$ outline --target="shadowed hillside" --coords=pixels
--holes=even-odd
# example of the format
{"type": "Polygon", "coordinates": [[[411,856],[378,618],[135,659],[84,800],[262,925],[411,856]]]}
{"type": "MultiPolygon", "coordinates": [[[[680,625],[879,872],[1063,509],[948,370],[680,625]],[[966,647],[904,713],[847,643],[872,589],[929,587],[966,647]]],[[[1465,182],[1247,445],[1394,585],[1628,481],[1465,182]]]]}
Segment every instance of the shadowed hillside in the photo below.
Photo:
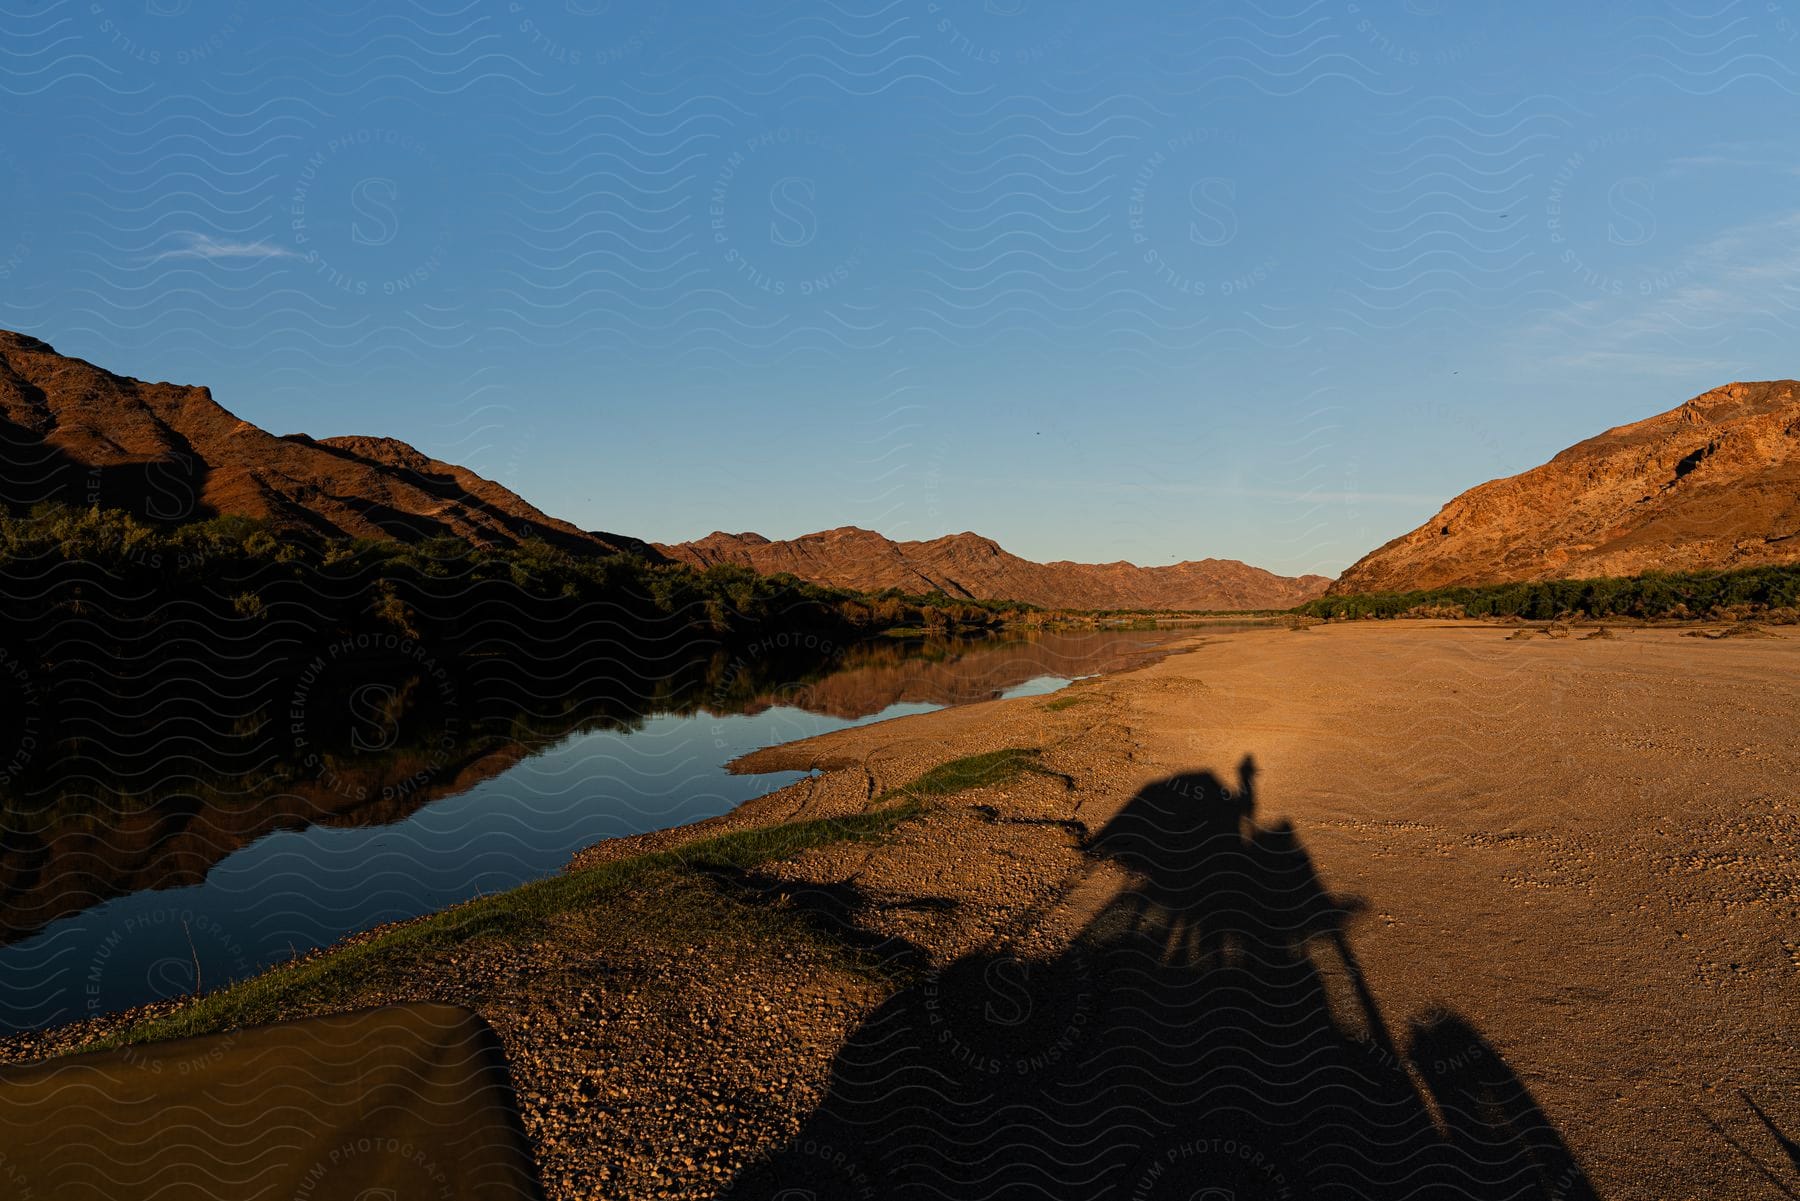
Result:
{"type": "Polygon", "coordinates": [[[140,518],[171,524],[225,515],[259,518],[277,531],[407,541],[454,535],[479,546],[511,546],[533,538],[569,551],[654,553],[636,539],[587,531],[546,515],[508,489],[458,466],[440,462],[395,439],[368,437],[314,439],[302,433],[277,438],[216,404],[207,388],[150,382],[113,374],[26,335],[0,329],[0,503],[17,511],[47,501],[125,509],[140,518]]]}

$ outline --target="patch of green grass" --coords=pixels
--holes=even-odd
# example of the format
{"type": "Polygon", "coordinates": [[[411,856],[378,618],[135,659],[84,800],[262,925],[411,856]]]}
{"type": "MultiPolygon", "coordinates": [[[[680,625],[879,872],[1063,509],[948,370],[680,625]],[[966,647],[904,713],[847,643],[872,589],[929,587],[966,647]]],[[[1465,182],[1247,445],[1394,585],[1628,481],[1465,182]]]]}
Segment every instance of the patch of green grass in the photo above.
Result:
{"type": "Polygon", "coordinates": [[[175,1012],[135,1024],[79,1049],[93,1051],[153,1041],[196,1036],[279,1020],[356,997],[374,972],[407,967],[481,939],[520,939],[545,932],[556,917],[586,908],[659,880],[671,886],[666,895],[659,892],[658,933],[669,936],[706,930],[720,916],[725,900],[699,875],[706,869],[746,869],[838,842],[879,840],[923,807],[913,799],[872,812],[733,832],[674,849],[613,861],[582,871],[561,874],[463,904],[339,950],[267,972],[216,991],[175,1012]]]}
{"type": "Polygon", "coordinates": [[[968,790],[1007,783],[1028,772],[1051,774],[1040,762],[1038,748],[1009,748],[1003,750],[958,758],[933,768],[901,788],[892,791],[887,795],[911,797],[916,801],[951,796],[968,790]]]}
{"type": "Polygon", "coordinates": [[[1086,695],[1080,694],[1057,696],[1044,704],[1043,708],[1048,711],[1057,712],[1063,711],[1085,702],[1089,699],[1086,695]]]}

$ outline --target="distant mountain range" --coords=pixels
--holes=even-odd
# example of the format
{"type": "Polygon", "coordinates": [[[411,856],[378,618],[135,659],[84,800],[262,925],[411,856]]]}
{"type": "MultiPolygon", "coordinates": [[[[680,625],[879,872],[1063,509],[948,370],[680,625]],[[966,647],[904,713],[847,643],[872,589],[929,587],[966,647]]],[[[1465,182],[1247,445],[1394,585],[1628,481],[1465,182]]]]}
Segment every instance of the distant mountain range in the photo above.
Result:
{"type": "Polygon", "coordinates": [[[576,526],[545,514],[506,487],[391,438],[274,436],[217,405],[208,389],[120,377],[26,335],[0,330],[0,504],[15,511],[45,500],[121,507],[153,521],[176,522],[234,513],[259,518],[282,530],[410,541],[449,535],[478,545],[510,546],[532,537],[580,554],[625,552],[702,567],[731,564],[859,590],[940,591],[959,598],[1013,600],[1054,608],[1163,610],[1288,608],[1326,592],[1404,591],[1454,585],[1800,562],[1800,383],[1731,383],[1650,419],[1615,428],[1566,450],[1536,469],[1470,489],[1423,525],[1365,556],[1334,582],[1317,575],[1285,577],[1233,560],[1205,559],[1158,567],[1029,561],[972,532],[921,541],[896,541],[849,526],[776,542],[755,533],[716,533],[697,541],[664,545],[576,526]]]}
{"type": "Polygon", "coordinates": [[[990,539],[967,532],[925,541],[898,542],[853,525],[777,542],[753,533],[731,534],[716,532],[699,541],[654,546],[671,559],[701,567],[727,563],[747,566],[763,574],[790,573],[802,579],[864,591],[893,588],[912,593],[939,591],[957,598],[1015,600],[1052,608],[1173,610],[1290,608],[1323,593],[1330,580],[1323,576],[1284,577],[1234,560],[1208,559],[1158,567],[1141,567],[1125,562],[1086,564],[1063,561],[1039,563],[1011,554],[990,539]]]}
{"type": "Polygon", "coordinates": [[[1734,569],[1800,561],[1800,383],[1785,381],[1726,384],[1654,417],[1617,427],[1569,448],[1537,468],[1475,487],[1448,502],[1431,520],[1363,557],[1332,584],[1332,593],[1400,592],[1449,586],[1565,578],[1633,576],[1652,570],[1734,569]]]}

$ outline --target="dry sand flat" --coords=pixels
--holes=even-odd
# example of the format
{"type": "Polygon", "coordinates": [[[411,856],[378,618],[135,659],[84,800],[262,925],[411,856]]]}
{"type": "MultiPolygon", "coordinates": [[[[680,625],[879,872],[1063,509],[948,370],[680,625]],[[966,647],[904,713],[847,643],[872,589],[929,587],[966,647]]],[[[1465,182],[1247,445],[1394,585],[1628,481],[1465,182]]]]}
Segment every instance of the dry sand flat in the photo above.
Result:
{"type": "MultiPolygon", "coordinates": [[[[1414,622],[1350,624],[1219,637],[1132,674],[1086,682],[1049,699],[1000,702],[902,719],[756,753],[744,766],[838,768],[769,802],[816,812],[852,806],[949,758],[1012,746],[1043,746],[1045,763],[1073,784],[1040,777],[959,797],[1004,817],[1081,820],[1089,836],[1109,826],[1145,784],[1203,771],[1234,788],[1242,758],[1253,755],[1255,822],[1270,830],[1286,819],[1329,893],[1359,898],[1336,951],[1330,937],[1309,944],[1335,1023],[1378,1053],[1404,1056],[1416,1022],[1427,1034],[1406,1070],[1427,1097],[1434,1070],[1455,1072],[1458,1054],[1502,1060],[1543,1115],[1528,1196],[1683,1197],[1766,1197],[1798,1192],[1800,961],[1800,757],[1793,734],[1800,703],[1800,638],[1703,640],[1668,630],[1624,630],[1614,639],[1512,638],[1503,626],[1414,622]],[[1440,1017],[1457,1015],[1450,1044],[1440,1017]]],[[[915,851],[884,885],[880,854],[858,877],[877,890],[990,891],[1001,905],[1021,882],[969,878],[980,869],[933,861],[915,851]]],[[[1031,911],[1042,936],[1078,928],[1110,903],[1092,873],[1056,907],[1031,911]]],[[[1038,830],[1047,854],[1062,827],[1001,824],[994,831],[1038,830]]],[[[1440,1128],[1457,1117],[1425,1101],[1440,1128]]]]}

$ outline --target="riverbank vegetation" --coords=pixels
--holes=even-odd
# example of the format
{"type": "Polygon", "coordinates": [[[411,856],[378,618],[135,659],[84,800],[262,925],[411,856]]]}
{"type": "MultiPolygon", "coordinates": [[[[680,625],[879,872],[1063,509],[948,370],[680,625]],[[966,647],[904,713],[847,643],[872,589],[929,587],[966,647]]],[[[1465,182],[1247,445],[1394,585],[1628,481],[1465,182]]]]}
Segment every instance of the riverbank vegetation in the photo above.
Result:
{"type": "Polygon", "coordinates": [[[938,634],[991,631],[1023,611],[1022,607],[893,593],[865,595],[727,566],[700,571],[628,555],[579,555],[534,542],[513,549],[483,549],[452,538],[411,544],[278,535],[261,522],[231,516],[171,527],[148,525],[119,510],[41,506],[26,517],[0,517],[0,689],[15,720],[0,736],[0,775],[18,785],[72,752],[103,751],[114,764],[159,761],[185,737],[216,747],[223,735],[245,742],[248,761],[267,765],[275,746],[300,758],[429,749],[440,765],[460,757],[469,734],[518,722],[561,725],[558,715],[604,698],[618,714],[749,703],[772,678],[787,678],[889,628],[903,627],[938,634]]]}
{"type": "Polygon", "coordinates": [[[213,594],[234,618],[266,618],[270,602],[263,590],[317,584],[336,611],[356,604],[378,623],[420,637],[414,622],[423,615],[407,594],[509,585],[521,600],[544,602],[612,601],[626,614],[672,618],[714,633],[744,632],[775,619],[790,625],[802,613],[820,626],[875,631],[899,625],[931,630],[990,626],[1030,609],[1025,605],[884,592],[871,595],[811,584],[788,575],[761,576],[746,568],[726,565],[700,570],[626,554],[581,556],[537,541],[510,548],[479,548],[452,537],[409,543],[281,536],[259,520],[227,516],[167,528],[142,522],[121,510],[43,505],[24,517],[0,516],[0,570],[15,580],[62,568],[82,567],[120,588],[158,584],[158,599],[213,594]]]}
{"type": "Polygon", "coordinates": [[[1474,587],[1453,587],[1398,593],[1377,593],[1322,597],[1299,606],[1295,612],[1309,617],[1347,619],[1414,617],[1457,618],[1517,618],[1534,621],[1592,618],[1741,620],[1752,616],[1779,622],[1800,621],[1800,565],[1776,565],[1726,572],[1651,573],[1636,577],[1533,581],[1474,587]]]}

